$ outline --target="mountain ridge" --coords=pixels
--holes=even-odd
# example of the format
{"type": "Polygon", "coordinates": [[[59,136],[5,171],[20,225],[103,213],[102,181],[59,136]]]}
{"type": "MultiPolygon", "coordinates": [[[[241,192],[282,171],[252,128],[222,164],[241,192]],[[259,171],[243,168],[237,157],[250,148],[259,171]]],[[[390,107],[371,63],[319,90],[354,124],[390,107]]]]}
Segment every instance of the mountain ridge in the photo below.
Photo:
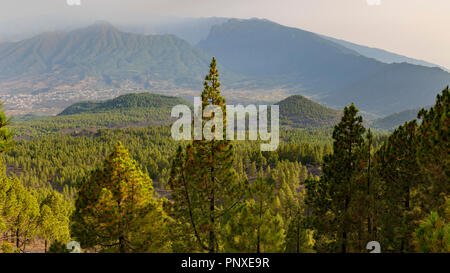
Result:
{"type": "MultiPolygon", "coordinates": [[[[417,116],[418,112],[423,108],[416,108],[414,109],[410,109],[406,110],[396,113],[380,118],[374,120],[370,123],[372,127],[373,127],[385,130],[391,130],[405,123],[414,119],[417,119],[417,116]]],[[[430,107],[426,107],[424,108],[428,108],[430,107]]]]}
{"type": "Polygon", "coordinates": [[[275,104],[279,105],[280,113],[280,123],[286,126],[298,128],[329,126],[335,125],[339,120],[342,111],[340,111],[324,106],[301,95],[293,95],[275,104]]]}
{"type": "Polygon", "coordinates": [[[102,97],[112,97],[118,93],[113,91],[118,89],[122,93],[149,91],[180,95],[179,90],[183,90],[185,96],[200,88],[212,55],[217,58],[224,89],[252,91],[254,95],[254,100],[258,101],[259,90],[281,90],[289,94],[303,94],[329,106],[340,108],[353,102],[363,111],[378,115],[386,115],[432,103],[438,91],[450,83],[450,74],[440,69],[401,63],[388,64],[363,56],[357,52],[308,31],[284,26],[267,20],[255,19],[231,19],[211,27],[208,37],[195,47],[173,35],[141,35],[121,31],[109,23],[101,22],[68,32],[55,32],[42,34],[27,40],[0,45],[0,88],[9,100],[19,101],[21,107],[28,105],[40,105],[39,107],[53,107],[57,95],[59,108],[67,106],[65,94],[69,94],[74,102],[99,97],[92,94],[100,92],[102,97]]]}
{"type": "Polygon", "coordinates": [[[323,100],[336,107],[341,107],[349,104],[353,102],[360,108],[372,113],[383,115],[389,115],[397,112],[414,108],[419,108],[432,104],[435,100],[437,94],[450,83],[450,74],[438,67],[429,68],[423,66],[404,63],[396,63],[388,65],[366,78],[355,82],[331,94],[323,100]]]}
{"type": "MultiPolygon", "coordinates": [[[[85,114],[101,114],[107,112],[129,111],[151,109],[163,109],[167,116],[167,120],[171,120],[170,113],[170,108],[176,105],[183,104],[192,107],[191,103],[181,98],[172,96],[168,96],[160,94],[146,93],[129,93],[112,99],[101,101],[84,101],[73,104],[62,111],[58,116],[67,116],[85,114]]],[[[276,103],[280,108],[280,119],[281,125],[297,128],[305,128],[325,126],[331,126],[338,122],[341,112],[337,110],[324,106],[301,95],[292,95],[276,103]]]]}
{"type": "Polygon", "coordinates": [[[272,81],[280,85],[289,85],[320,92],[321,88],[327,90],[337,85],[344,86],[348,83],[348,69],[360,77],[371,73],[384,64],[368,58],[361,57],[355,52],[325,39],[314,33],[294,28],[286,27],[268,20],[253,19],[245,20],[232,19],[226,22],[212,27],[207,39],[200,42],[198,46],[210,55],[214,55],[226,67],[246,76],[260,78],[270,76],[272,81]],[[340,66],[336,65],[343,59],[349,59],[346,64],[340,66]],[[318,80],[325,77],[329,79],[327,83],[318,80]],[[324,71],[324,64],[333,64],[324,71]],[[278,79],[272,78],[279,75],[278,79]]]}
{"type": "Polygon", "coordinates": [[[376,59],[378,61],[391,64],[392,63],[400,63],[404,62],[412,64],[425,66],[430,67],[438,67],[448,72],[448,69],[439,65],[422,60],[405,56],[400,54],[394,53],[387,50],[371,47],[351,42],[341,39],[339,39],[323,35],[319,35],[322,37],[329,40],[339,44],[352,50],[363,56],[376,59]]]}
{"type": "Polygon", "coordinates": [[[191,104],[183,99],[178,97],[168,96],[159,94],[145,93],[130,93],[128,94],[122,95],[112,99],[101,101],[84,101],[73,104],[62,111],[58,116],[64,116],[76,114],[91,113],[98,113],[110,111],[116,111],[133,109],[162,108],[169,108],[180,104],[189,105],[191,104]]]}
{"type": "Polygon", "coordinates": [[[62,84],[72,78],[76,78],[80,81],[88,77],[93,77],[105,85],[110,85],[115,80],[119,86],[122,80],[134,81],[138,84],[142,83],[149,85],[153,81],[170,81],[174,83],[192,86],[195,79],[200,80],[200,73],[208,63],[208,57],[201,51],[193,47],[187,42],[172,35],[140,35],[122,32],[110,24],[102,22],[83,28],[67,32],[55,32],[42,34],[17,43],[10,43],[0,46],[0,79],[14,78],[20,76],[39,76],[43,74],[49,74],[57,78],[63,78],[62,84]]]}
{"type": "Polygon", "coordinates": [[[238,68],[237,72],[242,73],[249,77],[253,77],[268,86],[278,84],[292,90],[292,94],[299,93],[318,98],[318,101],[332,107],[341,108],[354,102],[361,110],[379,115],[386,115],[407,109],[419,107],[432,103],[437,93],[450,83],[450,74],[440,68],[403,63],[386,64],[375,59],[366,57],[311,32],[285,27],[267,20],[251,19],[253,20],[232,20],[213,27],[207,39],[201,42],[199,46],[211,55],[215,55],[228,68],[238,68]]]}

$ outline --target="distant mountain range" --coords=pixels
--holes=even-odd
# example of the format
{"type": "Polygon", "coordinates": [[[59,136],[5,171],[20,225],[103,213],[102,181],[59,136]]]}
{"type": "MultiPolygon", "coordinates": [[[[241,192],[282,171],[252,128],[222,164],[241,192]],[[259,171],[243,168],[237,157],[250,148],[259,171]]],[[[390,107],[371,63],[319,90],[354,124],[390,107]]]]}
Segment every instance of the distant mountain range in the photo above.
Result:
{"type": "Polygon", "coordinates": [[[164,88],[164,85],[184,87],[201,82],[203,73],[208,64],[209,57],[202,51],[193,47],[187,42],[173,35],[154,35],[148,36],[122,32],[106,22],[100,22],[88,27],[68,32],[54,32],[42,34],[30,39],[15,43],[0,44],[0,86],[5,87],[11,82],[22,80],[22,84],[10,85],[12,90],[16,89],[21,90],[25,88],[24,83],[29,83],[29,88],[34,89],[40,86],[55,88],[66,85],[95,87],[104,86],[121,87],[129,82],[147,88],[164,88]]]}
{"type": "Polygon", "coordinates": [[[339,44],[356,52],[363,56],[375,59],[382,62],[387,63],[404,63],[402,62],[430,67],[439,67],[446,71],[447,69],[436,64],[404,56],[384,50],[360,45],[343,40],[325,36],[322,35],[322,37],[331,41],[335,43],[339,44]]]}
{"type": "Polygon", "coordinates": [[[199,47],[206,51],[209,55],[214,55],[222,62],[224,66],[246,76],[257,78],[266,86],[273,87],[279,86],[290,89],[294,92],[306,94],[330,106],[340,108],[353,102],[362,110],[380,115],[386,115],[403,110],[432,104],[436,96],[444,87],[450,83],[450,74],[439,68],[433,68],[405,63],[386,64],[364,56],[353,50],[331,41],[313,33],[293,28],[289,28],[266,20],[230,20],[226,23],[213,26],[207,39],[199,43],[199,47]]]}
{"type": "Polygon", "coordinates": [[[368,77],[355,82],[345,87],[330,93],[324,100],[332,105],[347,105],[353,102],[361,109],[373,113],[381,115],[387,115],[409,109],[416,108],[420,108],[434,103],[437,95],[450,83],[450,74],[439,68],[432,68],[404,63],[394,63],[384,67],[368,77]]]}
{"type": "Polygon", "coordinates": [[[32,104],[52,99],[53,94],[58,94],[61,105],[80,99],[76,94],[83,94],[82,98],[88,99],[100,90],[117,90],[121,92],[149,91],[176,94],[177,90],[198,90],[197,95],[201,92],[203,78],[207,71],[210,58],[215,55],[218,60],[224,90],[253,90],[253,101],[259,101],[260,90],[286,90],[291,94],[303,94],[337,109],[354,102],[361,110],[378,115],[386,115],[404,110],[432,104],[437,93],[450,83],[450,73],[426,63],[398,57],[352,44],[327,38],[308,31],[283,26],[267,20],[253,19],[248,20],[216,18],[199,23],[193,35],[185,34],[192,38],[190,43],[174,35],[145,35],[120,31],[109,23],[103,22],[68,32],[56,32],[46,33],[18,42],[0,44],[0,95],[5,96],[7,106],[10,101],[25,104],[32,104]],[[202,37],[200,31],[210,29],[209,34],[196,45],[190,44],[202,37]],[[411,63],[387,63],[397,60],[406,61],[411,63]],[[64,92],[70,92],[72,97],[64,98],[64,92]],[[410,62],[426,65],[415,65],[410,62]]]}
{"type": "Polygon", "coordinates": [[[405,123],[406,122],[410,121],[417,118],[417,113],[423,108],[417,108],[415,109],[410,109],[395,113],[385,117],[373,120],[370,125],[372,127],[387,130],[392,130],[405,123]]]}

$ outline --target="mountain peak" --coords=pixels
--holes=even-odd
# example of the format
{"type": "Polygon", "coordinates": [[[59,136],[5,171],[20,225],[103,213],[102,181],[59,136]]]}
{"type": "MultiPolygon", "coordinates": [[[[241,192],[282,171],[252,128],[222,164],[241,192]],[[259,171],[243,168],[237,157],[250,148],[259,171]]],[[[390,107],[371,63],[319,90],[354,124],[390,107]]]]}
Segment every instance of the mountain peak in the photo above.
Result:
{"type": "Polygon", "coordinates": [[[315,102],[301,95],[293,95],[283,100],[278,103],[280,110],[281,124],[300,128],[314,126],[328,126],[333,125],[338,122],[340,112],[336,110],[327,107],[315,102]]]}
{"type": "MultiPolygon", "coordinates": [[[[346,48],[323,38],[311,32],[296,28],[286,27],[268,20],[254,18],[249,20],[245,19],[231,19],[224,23],[213,26],[207,38],[197,45],[209,54],[217,57],[225,67],[234,67],[236,71],[245,75],[256,76],[279,75],[293,75],[302,73],[301,77],[310,79],[322,77],[323,73],[323,67],[327,67],[328,74],[339,81],[350,78],[348,75],[364,74],[360,77],[365,77],[374,70],[374,66],[378,65],[375,60],[365,58],[346,48]],[[352,64],[343,69],[342,64],[342,59],[349,60],[352,64]],[[360,63],[369,63],[367,66],[360,63]],[[363,66],[370,67],[364,70],[363,66]]],[[[329,86],[335,86],[339,83],[335,82],[329,86]]]]}
{"type": "Polygon", "coordinates": [[[129,93],[115,98],[102,101],[84,101],[76,103],[68,107],[59,114],[59,116],[88,113],[98,113],[111,111],[128,110],[155,108],[170,109],[174,106],[179,104],[190,105],[190,103],[183,99],[178,97],[162,95],[150,93],[129,93]]]}

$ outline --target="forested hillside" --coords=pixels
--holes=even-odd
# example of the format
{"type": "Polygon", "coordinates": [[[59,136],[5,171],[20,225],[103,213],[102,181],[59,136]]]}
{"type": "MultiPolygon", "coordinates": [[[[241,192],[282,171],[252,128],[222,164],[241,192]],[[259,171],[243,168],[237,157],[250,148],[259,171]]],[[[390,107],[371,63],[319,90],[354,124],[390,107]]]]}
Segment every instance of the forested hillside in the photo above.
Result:
{"type": "Polygon", "coordinates": [[[190,105],[190,103],[180,98],[148,93],[142,93],[138,94],[126,94],[113,99],[100,102],[90,102],[92,101],[76,103],[67,108],[59,114],[60,116],[67,115],[91,113],[97,113],[111,111],[118,111],[129,110],[159,108],[169,111],[173,107],[177,105],[190,105]]]}
{"type": "Polygon", "coordinates": [[[295,95],[287,98],[283,100],[278,103],[280,111],[281,124],[294,127],[302,127],[327,126],[325,125],[331,126],[337,123],[339,119],[340,112],[336,110],[323,106],[304,97],[300,95],[295,95]]]}
{"type": "MultiPolygon", "coordinates": [[[[178,105],[185,105],[192,107],[191,103],[181,98],[149,93],[130,93],[110,100],[100,101],[89,101],[76,103],[63,110],[59,115],[51,117],[28,115],[13,118],[13,130],[16,137],[20,139],[59,133],[79,133],[83,131],[95,132],[99,129],[141,127],[149,125],[166,125],[175,120],[170,117],[172,107],[178,105]]],[[[299,95],[295,95],[279,102],[281,124],[293,128],[303,128],[324,127],[328,130],[338,121],[339,111],[328,108],[299,95]]]]}
{"type": "Polygon", "coordinates": [[[421,109],[419,108],[415,108],[417,109],[411,109],[392,114],[382,118],[378,118],[378,119],[372,121],[371,126],[382,129],[387,130],[392,130],[406,122],[412,120],[416,118],[418,113],[421,109]]]}
{"type": "MultiPolygon", "coordinates": [[[[72,240],[79,242],[83,252],[209,252],[268,253],[343,252],[366,252],[367,241],[379,241],[383,252],[449,252],[450,206],[449,159],[449,90],[447,86],[437,97],[431,108],[419,110],[420,125],[414,120],[397,127],[392,134],[385,134],[365,128],[358,109],[353,103],[340,112],[319,105],[301,96],[295,96],[278,103],[285,108],[282,120],[293,122],[280,129],[280,145],[275,152],[261,152],[260,141],[198,140],[176,142],[170,135],[169,109],[159,109],[154,105],[178,103],[179,99],[147,94],[134,94],[103,102],[79,104],[63,115],[13,123],[0,111],[0,149],[3,165],[0,175],[0,252],[66,252],[66,243],[72,240]]],[[[224,110],[225,104],[216,61],[213,57],[201,94],[203,111],[211,102],[224,110]]]]}
{"type": "Polygon", "coordinates": [[[52,134],[65,133],[79,133],[82,131],[90,133],[97,132],[98,129],[117,128],[144,127],[150,125],[166,125],[174,120],[170,117],[172,107],[180,104],[190,106],[192,104],[181,98],[148,93],[130,93],[110,100],[100,101],[89,101],[76,103],[63,110],[59,115],[51,117],[42,117],[30,115],[23,116],[13,119],[13,131],[17,139],[32,138],[39,136],[47,136],[52,134]]]}

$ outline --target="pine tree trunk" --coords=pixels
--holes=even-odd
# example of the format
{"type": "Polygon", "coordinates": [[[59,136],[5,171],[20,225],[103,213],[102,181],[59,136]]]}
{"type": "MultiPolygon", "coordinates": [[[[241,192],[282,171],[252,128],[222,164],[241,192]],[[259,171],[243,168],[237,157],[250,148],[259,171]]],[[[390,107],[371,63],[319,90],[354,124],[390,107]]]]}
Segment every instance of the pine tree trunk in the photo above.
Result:
{"type": "Polygon", "coordinates": [[[126,251],[125,252],[124,238],[125,237],[121,236],[119,238],[119,249],[120,253],[125,253],[126,251]]]}
{"type": "Polygon", "coordinates": [[[346,253],[346,245],[347,235],[346,231],[343,231],[342,236],[342,242],[341,251],[342,253],[346,253]]]}
{"type": "MultiPolygon", "coordinates": [[[[409,211],[410,209],[410,189],[411,188],[407,187],[406,192],[405,201],[404,205],[405,213],[409,211]]],[[[408,244],[407,240],[407,236],[405,234],[402,239],[401,246],[401,251],[402,253],[408,251],[405,249],[407,244],[408,244]]]]}
{"type": "Polygon", "coordinates": [[[257,230],[257,253],[260,253],[261,252],[260,247],[260,230],[261,226],[262,210],[262,200],[260,200],[259,203],[259,222],[257,230]]]}
{"type": "Polygon", "coordinates": [[[300,222],[299,217],[300,217],[298,214],[297,223],[297,228],[296,232],[297,237],[296,244],[296,253],[300,253],[300,222]]]}
{"type": "Polygon", "coordinates": [[[211,165],[210,169],[211,175],[211,189],[210,210],[210,225],[211,223],[209,238],[209,251],[210,253],[214,253],[216,252],[215,245],[216,245],[215,240],[216,240],[215,235],[215,217],[214,213],[215,207],[215,177],[214,173],[215,171],[214,164],[215,160],[214,149],[214,136],[211,142],[211,165]]]}
{"type": "MultiPolygon", "coordinates": [[[[216,252],[215,247],[215,221],[214,216],[215,204],[214,187],[215,185],[214,168],[212,165],[211,170],[211,184],[212,190],[211,188],[210,208],[210,222],[211,228],[210,226],[209,243],[209,251],[210,253],[214,253],[216,252]]],[[[212,162],[214,162],[214,148],[212,148],[212,162]]]]}
{"type": "Polygon", "coordinates": [[[16,231],[16,248],[19,249],[20,245],[20,241],[19,234],[20,232],[19,227],[16,231]]]}
{"type": "Polygon", "coordinates": [[[343,225],[342,240],[341,252],[344,253],[348,252],[347,251],[347,233],[346,228],[347,220],[346,222],[347,212],[349,203],[349,199],[347,196],[345,199],[345,208],[343,225]]]}
{"type": "Polygon", "coordinates": [[[214,212],[214,197],[212,197],[210,203],[210,218],[211,224],[210,222],[211,228],[210,226],[209,243],[209,252],[211,253],[215,253],[215,237],[214,226],[215,222],[213,214],[214,212]]]}
{"type": "Polygon", "coordinates": [[[371,180],[370,182],[371,176],[370,178],[371,170],[371,143],[369,140],[369,148],[368,167],[368,171],[367,190],[367,196],[369,201],[368,204],[367,226],[368,235],[370,235],[372,230],[371,223],[371,211],[372,213],[371,207],[370,200],[371,202],[370,193],[370,188],[371,180]]]}

